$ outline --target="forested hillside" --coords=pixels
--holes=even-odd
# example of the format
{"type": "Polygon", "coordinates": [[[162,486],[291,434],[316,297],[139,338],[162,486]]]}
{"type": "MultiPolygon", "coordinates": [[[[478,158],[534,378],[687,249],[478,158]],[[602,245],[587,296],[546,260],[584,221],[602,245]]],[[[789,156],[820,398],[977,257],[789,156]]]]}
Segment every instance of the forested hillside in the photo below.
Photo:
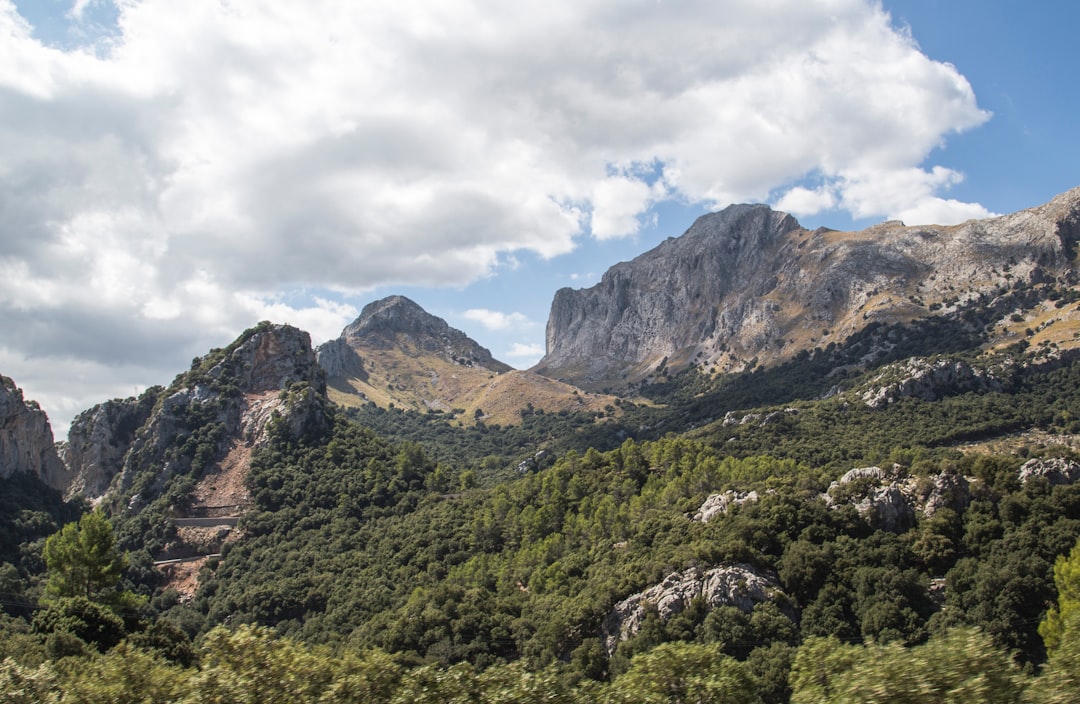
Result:
{"type": "MultiPolygon", "coordinates": [[[[388,440],[357,422],[365,415],[333,410],[331,427],[298,434],[280,423],[253,459],[247,482],[253,504],[222,556],[206,563],[195,599],[181,601],[148,563],[146,513],[114,516],[120,548],[131,552],[126,575],[113,589],[124,598],[96,596],[83,605],[48,593],[41,538],[77,516],[78,507],[46,499],[28,533],[29,514],[9,530],[22,547],[7,553],[3,686],[41,695],[80,692],[86,701],[147,691],[187,697],[232,696],[293,680],[292,701],[347,701],[363,692],[386,701],[429,696],[524,701],[541,691],[563,700],[703,697],[709,701],[837,701],[872,686],[890,668],[924,668],[924,675],[888,685],[902,689],[979,672],[996,685],[971,701],[1007,701],[1071,691],[1065,652],[1050,661],[1039,626],[1058,597],[1053,565],[1080,537],[1080,485],[1019,472],[1032,457],[1075,457],[1065,444],[1080,412],[1080,364],[1028,365],[998,391],[960,391],[935,401],[907,397],[877,409],[836,396],[816,401],[794,397],[775,407],[745,407],[730,416],[722,399],[781,383],[791,369],[762,370],[702,391],[680,375],[665,382],[665,406],[625,406],[625,418],[543,414],[515,429],[438,427],[439,416],[372,411],[426,441],[388,440]],[[769,599],[728,600],[710,594],[671,592],[670,584],[732,565],[775,585],[769,599]],[[960,450],[958,443],[1038,430],[1054,444],[1017,443],[1011,455],[960,450]],[[913,487],[913,508],[906,521],[891,521],[876,498],[902,485],[913,487]],[[709,398],[716,420],[681,436],[660,437],[644,423],[695,425],[709,398]],[[574,449],[556,443],[602,431],[609,444],[637,430],[610,450],[574,449]],[[699,510],[708,498],[726,493],[743,499],[702,521],[699,510]],[[888,470],[834,484],[847,470],[871,464],[888,470]],[[642,593],[662,594],[659,602],[642,599],[629,627],[625,601],[642,593]],[[541,461],[518,466],[512,457],[548,446],[541,461]],[[953,487],[932,513],[925,509],[937,487],[953,487]]],[[[184,501],[182,483],[158,500],[184,501]]]]}

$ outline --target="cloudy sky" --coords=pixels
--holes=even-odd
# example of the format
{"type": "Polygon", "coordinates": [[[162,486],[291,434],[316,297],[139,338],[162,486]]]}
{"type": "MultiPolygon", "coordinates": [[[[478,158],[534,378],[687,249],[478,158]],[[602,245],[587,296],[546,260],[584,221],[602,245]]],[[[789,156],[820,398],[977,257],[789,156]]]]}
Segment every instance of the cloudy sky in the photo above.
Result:
{"type": "Polygon", "coordinates": [[[891,217],[914,223],[950,223],[1036,205],[1079,183],[1072,31],[1080,24],[1080,4],[998,0],[593,0],[403,0],[393,3],[312,0],[0,0],[0,368],[48,411],[59,436],[74,414],[98,402],[168,382],[201,354],[264,318],[308,329],[316,343],[338,335],[369,301],[401,292],[483,343],[501,360],[526,368],[542,356],[548,308],[556,288],[590,286],[608,268],[683,232],[698,214],[736,202],[765,202],[794,214],[806,225],[852,229],[891,217]]]}

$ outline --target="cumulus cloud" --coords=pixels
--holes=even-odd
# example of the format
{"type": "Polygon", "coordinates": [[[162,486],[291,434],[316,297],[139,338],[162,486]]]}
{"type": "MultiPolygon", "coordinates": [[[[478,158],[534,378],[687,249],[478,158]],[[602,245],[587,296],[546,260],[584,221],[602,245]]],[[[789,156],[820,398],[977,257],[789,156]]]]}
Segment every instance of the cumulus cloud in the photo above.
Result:
{"type": "MultiPolygon", "coordinates": [[[[147,344],[175,371],[175,355],[234,334],[264,315],[312,325],[331,337],[355,315],[353,306],[312,299],[286,304],[282,293],[316,287],[343,297],[390,285],[466,286],[526,252],[547,259],[572,252],[581,237],[611,238],[632,235],[649,220],[651,207],[666,199],[715,205],[765,198],[813,172],[828,190],[788,189],[778,200],[802,209],[840,207],[861,215],[955,218],[986,211],[939,196],[955,176],[923,163],[946,137],[986,121],[966,80],[950,65],[933,61],[872,0],[724,0],[633,1],[560,0],[522,5],[489,1],[381,3],[134,0],[116,1],[117,25],[90,47],[44,46],[9,0],[0,1],[0,229],[0,325],[12,331],[32,320],[35,330],[8,338],[8,358],[29,359],[63,340],[103,336],[112,343],[74,348],[90,363],[116,366],[147,344]],[[907,177],[916,187],[908,196],[888,188],[907,177]]],[[[68,21],[86,17],[101,0],[76,0],[68,21]]]]}
{"type": "Polygon", "coordinates": [[[545,350],[543,346],[529,343],[513,343],[510,348],[506,353],[507,358],[513,360],[518,368],[527,368],[533,366],[543,357],[545,350]]]}
{"type": "Polygon", "coordinates": [[[991,217],[996,214],[977,203],[968,203],[940,197],[937,193],[961,181],[964,175],[950,169],[936,166],[928,170],[916,168],[846,173],[836,178],[830,183],[811,189],[799,186],[790,189],[777,200],[777,207],[797,215],[811,215],[840,206],[857,218],[877,216],[900,220],[910,225],[940,224],[949,225],[972,219],[991,217]]]}
{"type": "Polygon", "coordinates": [[[479,323],[489,330],[504,330],[529,326],[530,322],[525,315],[517,312],[507,313],[485,309],[470,309],[462,313],[462,317],[479,323]]]}

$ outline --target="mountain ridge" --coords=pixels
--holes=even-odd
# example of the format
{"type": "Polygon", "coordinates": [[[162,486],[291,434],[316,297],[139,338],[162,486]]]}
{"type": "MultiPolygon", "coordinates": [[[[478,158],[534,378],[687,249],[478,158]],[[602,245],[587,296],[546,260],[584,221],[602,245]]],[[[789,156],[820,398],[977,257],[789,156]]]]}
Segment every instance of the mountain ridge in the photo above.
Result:
{"type": "Polygon", "coordinates": [[[588,388],[625,389],[665,368],[677,371],[693,364],[714,373],[732,372],[789,359],[801,351],[839,341],[873,322],[904,322],[952,310],[1018,282],[1076,284],[1076,245],[1080,235],[1080,188],[1075,188],[1040,206],[1007,215],[950,226],[908,227],[894,220],[855,232],[802,228],[794,218],[763,205],[737,205],[700,217],[681,237],[669,239],[632,260],[613,265],[595,286],[585,289],[561,289],[555,294],[546,331],[546,354],[532,371],[588,388]]]}

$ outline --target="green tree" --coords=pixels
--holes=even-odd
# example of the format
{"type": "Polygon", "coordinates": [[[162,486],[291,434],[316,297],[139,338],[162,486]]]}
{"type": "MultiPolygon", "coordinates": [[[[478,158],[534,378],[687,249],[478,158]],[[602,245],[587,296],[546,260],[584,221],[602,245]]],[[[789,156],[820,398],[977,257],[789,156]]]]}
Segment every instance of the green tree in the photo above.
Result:
{"type": "Polygon", "coordinates": [[[151,653],[121,644],[105,655],[58,662],[55,667],[62,677],[59,688],[64,691],[60,702],[78,702],[82,704],[143,704],[147,702],[176,702],[184,692],[192,671],[174,665],[151,653]]]}
{"type": "Polygon", "coordinates": [[[111,602],[117,598],[112,595],[128,563],[126,555],[119,553],[112,527],[99,508],[85,515],[76,523],[68,524],[47,539],[43,553],[48,573],[46,596],[50,598],[64,598],[83,597],[92,601],[111,602]]]}
{"type": "Polygon", "coordinates": [[[216,702],[238,704],[295,704],[318,701],[334,679],[333,667],[329,658],[312,653],[310,649],[292,640],[276,637],[268,629],[252,626],[241,626],[234,633],[220,627],[209,632],[203,641],[200,672],[190,678],[188,702],[216,702]]]}
{"type": "Polygon", "coordinates": [[[724,654],[718,646],[681,643],[666,643],[633,658],[629,671],[615,679],[606,699],[613,704],[625,702],[685,702],[725,704],[741,704],[761,701],[756,692],[756,681],[745,665],[724,654]]]}
{"type": "Polygon", "coordinates": [[[92,644],[103,652],[117,645],[124,637],[126,633],[123,620],[108,607],[90,600],[83,596],[59,598],[52,600],[47,608],[40,611],[34,616],[33,627],[36,632],[49,635],[47,646],[51,656],[56,657],[81,653],[84,644],[92,644]],[[79,641],[71,641],[73,635],[79,641]]]}
{"type": "Polygon", "coordinates": [[[1059,556],[1054,565],[1054,581],[1058,594],[1058,603],[1048,611],[1038,630],[1044,641],[1048,654],[1052,655],[1061,642],[1066,626],[1073,614],[1080,614],[1080,540],[1067,556],[1059,556]]]}
{"type": "Polygon", "coordinates": [[[1044,621],[1040,624],[1039,633],[1043,636],[1049,656],[1041,676],[1036,679],[1031,688],[1031,700],[1043,704],[1061,704],[1080,700],[1080,541],[1066,557],[1060,556],[1054,565],[1054,578],[1058,593],[1058,604],[1050,609],[1044,621]]]}
{"type": "Polygon", "coordinates": [[[791,699],[792,704],[820,704],[847,702],[902,704],[1014,704],[1021,701],[1026,680],[1005,651],[995,646],[990,637],[974,629],[956,629],[921,646],[907,648],[895,642],[887,645],[845,646],[834,640],[811,639],[797,654],[792,674],[793,693],[791,699]]]}
{"type": "Polygon", "coordinates": [[[7,704],[51,704],[60,702],[61,693],[57,684],[58,677],[54,669],[48,663],[35,667],[21,665],[9,658],[0,662],[0,699],[7,704]]]}

